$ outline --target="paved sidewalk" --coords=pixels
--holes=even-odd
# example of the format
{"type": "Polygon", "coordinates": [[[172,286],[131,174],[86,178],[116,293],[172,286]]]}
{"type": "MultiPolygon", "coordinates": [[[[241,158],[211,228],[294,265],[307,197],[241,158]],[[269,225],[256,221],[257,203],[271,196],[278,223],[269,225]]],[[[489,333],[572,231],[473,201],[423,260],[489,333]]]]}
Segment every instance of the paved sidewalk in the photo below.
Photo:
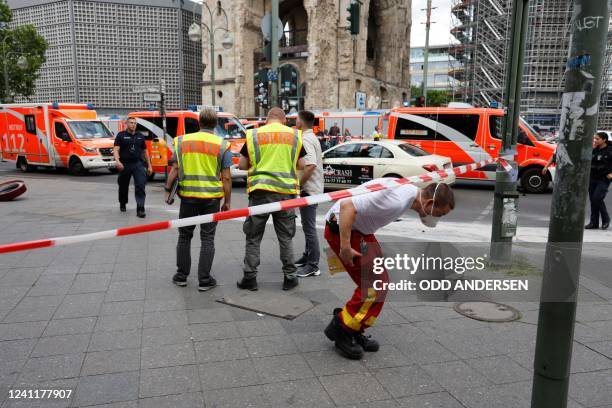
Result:
{"type": "MultiPolygon", "coordinates": [[[[218,227],[217,250],[213,271],[221,286],[207,293],[199,293],[193,272],[187,288],[178,288],[169,283],[174,270],[177,232],[170,231],[0,256],[0,406],[143,407],[363,407],[514,408],[529,407],[538,304],[515,304],[524,316],[520,321],[500,324],[485,323],[463,317],[453,311],[452,304],[389,302],[371,333],[382,343],[381,350],[355,362],[339,357],[321,331],[331,318],[331,309],[340,306],[355,288],[346,274],[331,276],[324,270],[321,276],[302,279],[295,294],[317,303],[316,307],[292,321],[263,316],[214,302],[230,290],[241,275],[244,240],[240,221],[227,221],[218,227]],[[50,400],[8,399],[8,389],[72,389],[71,398],[50,400]]],[[[28,179],[28,194],[18,201],[0,204],[0,243],[88,232],[144,222],[136,218],[133,202],[127,215],[118,212],[115,186],[59,176],[56,181],[28,179]]],[[[596,302],[582,303],[578,310],[569,407],[612,407],[612,304],[603,297],[596,302]]],[[[265,234],[259,278],[262,287],[280,290],[282,275],[272,227],[265,234]]],[[[172,211],[178,208],[161,205],[161,187],[158,183],[148,188],[149,211],[145,222],[177,217],[172,211]]],[[[303,246],[303,237],[298,230],[295,246],[296,254],[303,246]]],[[[244,195],[238,195],[233,203],[236,208],[247,203],[244,195]]]]}

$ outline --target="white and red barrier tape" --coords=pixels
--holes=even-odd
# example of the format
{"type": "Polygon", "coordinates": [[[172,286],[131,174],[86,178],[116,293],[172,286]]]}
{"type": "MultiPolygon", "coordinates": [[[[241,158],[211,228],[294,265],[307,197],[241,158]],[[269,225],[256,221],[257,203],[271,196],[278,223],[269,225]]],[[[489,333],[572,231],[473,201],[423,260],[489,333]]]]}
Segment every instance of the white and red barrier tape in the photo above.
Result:
{"type": "MultiPolygon", "coordinates": [[[[489,159],[479,162],[461,166],[450,169],[437,171],[399,179],[390,179],[384,184],[372,184],[365,186],[360,186],[352,189],[342,190],[312,196],[297,198],[250,207],[236,209],[205,215],[133,226],[86,234],[20,242],[0,245],[0,254],[64,245],[149,232],[220,221],[302,207],[310,205],[333,201],[344,198],[397,187],[407,184],[435,181],[439,181],[452,175],[459,175],[496,162],[499,159],[489,159]]],[[[507,171],[512,170],[511,166],[502,159],[500,162],[507,171]]]]}

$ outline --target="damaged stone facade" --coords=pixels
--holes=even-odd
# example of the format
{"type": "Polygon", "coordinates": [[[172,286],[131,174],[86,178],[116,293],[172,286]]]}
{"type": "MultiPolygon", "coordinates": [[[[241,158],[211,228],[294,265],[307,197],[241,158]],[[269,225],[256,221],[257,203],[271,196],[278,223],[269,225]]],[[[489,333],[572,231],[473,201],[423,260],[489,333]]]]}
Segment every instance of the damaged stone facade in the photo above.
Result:
{"type": "MultiPolygon", "coordinates": [[[[280,67],[287,75],[281,74],[281,101],[285,110],[305,108],[309,109],[354,110],[356,106],[356,92],[364,92],[366,96],[366,109],[382,109],[397,106],[410,97],[409,59],[411,18],[411,0],[362,0],[360,17],[360,34],[353,38],[347,29],[349,0],[280,0],[279,12],[284,28],[280,49],[280,67]]],[[[227,50],[220,46],[222,31],[217,29],[214,61],[216,72],[216,104],[241,116],[263,115],[265,111],[255,101],[258,70],[268,68],[269,64],[263,57],[263,38],[260,25],[262,17],[271,11],[271,0],[205,0],[213,11],[215,27],[225,27],[225,18],[214,10],[219,2],[229,17],[228,27],[234,38],[234,46],[227,50]]],[[[211,104],[210,74],[210,51],[208,45],[207,31],[203,29],[203,62],[205,66],[202,84],[202,104],[211,104]]],[[[204,9],[203,24],[210,25],[210,17],[204,9]]]]}

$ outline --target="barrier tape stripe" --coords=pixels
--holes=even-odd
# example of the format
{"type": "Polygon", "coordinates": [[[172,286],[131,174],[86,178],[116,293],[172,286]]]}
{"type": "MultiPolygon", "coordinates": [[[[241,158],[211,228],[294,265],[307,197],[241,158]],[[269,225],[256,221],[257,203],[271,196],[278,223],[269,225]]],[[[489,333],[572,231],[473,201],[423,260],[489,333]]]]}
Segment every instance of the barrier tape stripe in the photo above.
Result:
{"type": "Polygon", "coordinates": [[[442,180],[452,175],[457,175],[472,171],[492,163],[499,162],[507,172],[513,169],[504,159],[488,159],[483,161],[449,169],[436,171],[400,179],[390,179],[384,184],[379,183],[366,186],[361,186],[351,189],[335,191],[307,197],[302,197],[250,207],[236,209],[205,215],[179,219],[132,226],[92,233],[48,239],[20,242],[0,245],[0,254],[57,246],[68,245],[83,242],[164,230],[212,222],[217,222],[232,219],[292,209],[310,205],[333,201],[345,198],[398,187],[402,185],[442,180]]]}

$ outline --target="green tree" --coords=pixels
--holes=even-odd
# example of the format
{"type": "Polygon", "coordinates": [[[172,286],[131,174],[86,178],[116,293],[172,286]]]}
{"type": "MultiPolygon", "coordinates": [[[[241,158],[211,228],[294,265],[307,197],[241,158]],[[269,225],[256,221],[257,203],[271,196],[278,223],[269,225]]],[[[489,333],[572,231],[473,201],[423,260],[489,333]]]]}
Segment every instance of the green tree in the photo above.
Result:
{"type": "MultiPolygon", "coordinates": [[[[427,105],[432,107],[436,107],[447,106],[451,99],[451,94],[449,91],[441,90],[427,90],[427,105]]],[[[422,95],[422,88],[417,86],[411,86],[411,95],[414,99],[422,95]]]]}
{"type": "Polygon", "coordinates": [[[2,71],[2,80],[0,80],[0,99],[5,102],[16,96],[30,97],[34,92],[35,81],[39,76],[38,72],[46,59],[45,55],[48,45],[44,38],[38,34],[34,26],[30,25],[24,25],[9,29],[4,23],[9,23],[12,19],[12,13],[4,0],[0,0],[0,63],[2,71]],[[28,65],[24,68],[19,68],[18,63],[20,57],[24,58],[28,65]],[[8,73],[8,90],[6,86],[4,73],[8,73]]]}

